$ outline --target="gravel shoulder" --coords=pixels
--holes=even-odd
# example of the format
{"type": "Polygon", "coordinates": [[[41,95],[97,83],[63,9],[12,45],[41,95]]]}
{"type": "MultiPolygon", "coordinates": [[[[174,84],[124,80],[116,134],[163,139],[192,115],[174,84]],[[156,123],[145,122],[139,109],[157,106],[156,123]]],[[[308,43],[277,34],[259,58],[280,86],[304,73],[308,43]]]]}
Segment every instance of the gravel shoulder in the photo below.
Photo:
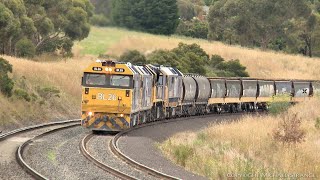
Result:
{"type": "Polygon", "coordinates": [[[135,169],[114,155],[109,147],[109,144],[113,136],[103,135],[105,136],[99,135],[101,136],[97,135],[91,139],[88,143],[89,147],[89,152],[96,158],[100,161],[126,174],[141,180],[148,179],[154,179],[156,178],[152,176],[135,169]]]}
{"type": "Polygon", "coordinates": [[[134,160],[161,172],[186,180],[187,179],[206,179],[206,178],[192,173],[187,171],[182,167],[176,165],[166,158],[162,153],[155,145],[164,141],[168,138],[179,132],[192,131],[198,131],[202,129],[207,127],[211,123],[218,123],[216,122],[235,120],[242,116],[240,115],[227,116],[211,115],[208,116],[202,116],[194,118],[188,118],[187,120],[165,123],[157,125],[149,126],[132,131],[120,138],[119,143],[120,150],[134,160]]]}
{"type": "Polygon", "coordinates": [[[81,140],[89,131],[82,127],[76,127],[51,134],[40,139],[39,139],[31,144],[26,151],[25,155],[25,159],[27,163],[41,174],[45,176],[50,179],[62,179],[60,180],[69,179],[108,179],[112,180],[117,178],[96,167],[96,166],[85,158],[80,152],[79,148],[79,144],[81,140]]]}
{"type": "Polygon", "coordinates": [[[30,175],[25,172],[16,161],[16,151],[18,147],[26,141],[38,135],[53,129],[64,126],[62,125],[55,125],[57,126],[52,126],[38,129],[27,132],[21,133],[17,135],[12,136],[0,141],[0,179],[33,179],[30,175]]]}

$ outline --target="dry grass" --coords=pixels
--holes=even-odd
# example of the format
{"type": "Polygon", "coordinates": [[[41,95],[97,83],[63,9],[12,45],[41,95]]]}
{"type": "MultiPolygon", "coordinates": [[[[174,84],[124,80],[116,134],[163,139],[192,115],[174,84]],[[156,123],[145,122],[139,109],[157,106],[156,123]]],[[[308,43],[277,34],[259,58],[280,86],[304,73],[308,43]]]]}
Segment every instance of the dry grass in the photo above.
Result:
{"type": "MultiPolygon", "coordinates": [[[[180,41],[188,44],[195,43],[199,44],[209,55],[218,54],[227,60],[234,59],[238,59],[246,66],[251,77],[264,78],[313,79],[320,79],[320,75],[319,71],[320,67],[320,58],[310,58],[297,55],[291,55],[269,51],[263,51],[259,49],[250,49],[237,46],[231,46],[218,42],[209,42],[205,40],[195,39],[175,36],[167,37],[168,36],[153,35],[129,31],[113,28],[105,28],[106,36],[109,34],[117,34],[118,39],[113,41],[114,45],[105,45],[105,53],[114,56],[120,56],[124,51],[135,49],[147,54],[148,54],[157,49],[171,49],[177,47],[180,41]]],[[[94,27],[93,32],[97,30],[94,27]]],[[[99,34],[102,31],[100,27],[99,34]]],[[[104,37],[100,38],[104,40],[104,37]]],[[[109,39],[105,37],[106,40],[109,39]]]]}
{"type": "Polygon", "coordinates": [[[19,88],[25,90],[29,95],[33,94],[37,96],[36,100],[29,102],[19,99],[15,96],[8,99],[0,95],[0,129],[4,129],[19,126],[42,122],[52,120],[72,118],[80,118],[81,94],[81,82],[82,70],[90,64],[94,58],[78,58],[65,60],[61,60],[57,62],[38,62],[22,59],[6,56],[1,56],[10,62],[13,66],[13,73],[11,75],[15,82],[15,88],[19,88]],[[40,97],[39,88],[54,88],[60,90],[59,97],[40,97]]]}
{"type": "Polygon", "coordinates": [[[285,173],[291,173],[308,174],[320,177],[320,139],[320,130],[315,127],[316,118],[320,116],[318,108],[320,105],[320,99],[302,103],[290,108],[288,112],[279,116],[263,116],[259,117],[253,116],[247,116],[238,122],[230,123],[215,124],[200,132],[187,132],[176,134],[159,146],[167,156],[174,161],[189,170],[213,179],[226,179],[228,173],[242,175],[254,174],[264,180],[263,174],[268,173],[282,175],[285,173]],[[306,137],[305,142],[294,146],[289,146],[281,144],[273,139],[272,132],[277,126],[280,119],[293,113],[298,113],[298,116],[303,118],[302,127],[306,132],[306,137]]]}
{"type": "Polygon", "coordinates": [[[287,55],[273,52],[267,52],[256,49],[249,49],[236,46],[228,46],[222,43],[174,36],[169,37],[130,31],[124,29],[112,28],[99,28],[93,27],[91,32],[88,38],[76,44],[73,50],[76,58],[65,60],[61,60],[57,57],[45,55],[37,58],[37,62],[33,61],[5,56],[1,56],[8,60],[14,67],[13,78],[16,84],[15,88],[20,88],[31,94],[38,96],[37,100],[30,102],[20,100],[15,97],[8,99],[0,95],[0,130],[13,125],[28,125],[32,121],[39,122],[58,119],[63,119],[80,116],[80,112],[81,90],[80,85],[82,70],[100,54],[108,54],[114,56],[118,56],[127,50],[136,49],[146,54],[150,53],[154,50],[159,49],[171,49],[177,47],[179,42],[189,43],[197,43],[210,54],[218,54],[222,56],[226,59],[239,59],[243,64],[247,66],[249,72],[252,77],[273,78],[319,79],[320,75],[317,70],[320,68],[320,60],[315,58],[312,59],[300,56],[287,55]],[[50,87],[58,89],[60,98],[55,97],[49,98],[39,97],[39,93],[36,89],[50,87]]]}

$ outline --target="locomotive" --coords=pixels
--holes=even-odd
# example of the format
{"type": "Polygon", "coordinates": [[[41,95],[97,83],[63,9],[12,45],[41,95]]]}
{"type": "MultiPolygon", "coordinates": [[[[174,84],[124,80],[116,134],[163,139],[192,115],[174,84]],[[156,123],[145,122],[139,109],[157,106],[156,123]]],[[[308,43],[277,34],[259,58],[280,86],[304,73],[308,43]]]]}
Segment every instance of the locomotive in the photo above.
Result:
{"type": "Polygon", "coordinates": [[[82,81],[82,118],[81,122],[82,126],[95,130],[103,131],[118,132],[140,124],[160,120],[186,116],[201,115],[212,113],[251,111],[264,110],[268,110],[268,104],[275,95],[284,94],[289,94],[289,100],[292,102],[299,102],[310,98],[320,92],[320,82],[308,80],[279,80],[247,78],[220,78],[216,77],[212,78],[193,74],[183,74],[177,68],[150,64],[144,65],[133,65],[130,63],[98,60],[84,70],[82,81]]]}

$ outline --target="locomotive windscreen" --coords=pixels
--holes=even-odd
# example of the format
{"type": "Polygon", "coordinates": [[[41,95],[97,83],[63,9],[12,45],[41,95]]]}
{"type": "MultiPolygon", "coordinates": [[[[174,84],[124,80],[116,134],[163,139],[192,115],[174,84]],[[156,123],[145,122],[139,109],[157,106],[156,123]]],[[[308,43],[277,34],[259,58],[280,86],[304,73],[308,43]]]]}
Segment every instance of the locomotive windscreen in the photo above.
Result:
{"type": "Polygon", "coordinates": [[[106,75],[104,74],[97,74],[89,73],[85,75],[85,85],[94,86],[105,86],[107,83],[106,79],[106,75]]]}
{"type": "Polygon", "coordinates": [[[133,80],[132,76],[124,75],[111,75],[95,73],[85,73],[84,76],[83,85],[85,86],[92,87],[96,87],[115,88],[124,88],[131,89],[133,86],[133,80]]]}
{"type": "Polygon", "coordinates": [[[110,85],[114,87],[129,87],[130,85],[130,76],[118,75],[110,75],[110,85]]]}

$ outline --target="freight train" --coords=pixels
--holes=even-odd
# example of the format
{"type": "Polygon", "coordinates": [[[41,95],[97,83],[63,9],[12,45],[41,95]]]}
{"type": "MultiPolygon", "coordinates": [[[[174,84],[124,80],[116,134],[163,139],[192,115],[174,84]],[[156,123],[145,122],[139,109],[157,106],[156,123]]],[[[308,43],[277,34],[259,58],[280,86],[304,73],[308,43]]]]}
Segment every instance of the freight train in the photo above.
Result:
{"type": "Polygon", "coordinates": [[[236,112],[247,111],[268,110],[268,104],[275,95],[284,94],[289,94],[288,101],[295,102],[303,101],[312,97],[316,94],[320,92],[320,82],[308,80],[279,80],[247,78],[213,78],[192,74],[183,74],[177,68],[155,65],[133,65],[130,63],[98,60],[85,69],[82,79],[82,126],[95,130],[116,132],[124,130],[137,125],[154,121],[179,117],[198,115],[202,115],[210,113],[236,112]]]}

